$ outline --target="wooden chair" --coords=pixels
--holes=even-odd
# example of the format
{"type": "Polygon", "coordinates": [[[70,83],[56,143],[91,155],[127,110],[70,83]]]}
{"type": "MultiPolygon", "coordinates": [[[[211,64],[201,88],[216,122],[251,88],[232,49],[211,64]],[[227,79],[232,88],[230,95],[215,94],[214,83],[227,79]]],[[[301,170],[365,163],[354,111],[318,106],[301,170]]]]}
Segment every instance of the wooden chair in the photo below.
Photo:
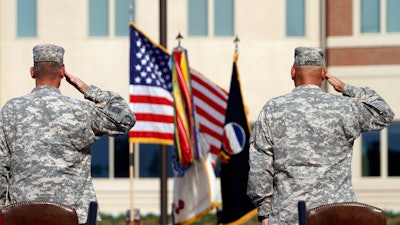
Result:
{"type": "Polygon", "coordinates": [[[299,202],[299,219],[300,224],[304,224],[304,222],[308,225],[338,225],[336,224],[345,225],[386,225],[386,217],[382,209],[363,203],[355,202],[345,202],[328,204],[316,207],[307,211],[305,209],[301,209],[301,202],[299,202]],[[304,212],[306,212],[306,217],[305,221],[300,221],[300,219],[304,218],[304,212]]]}
{"type": "Polygon", "coordinates": [[[6,206],[1,209],[2,224],[7,225],[78,225],[78,217],[76,211],[72,207],[59,203],[50,202],[46,201],[25,201],[11,204],[6,206]]]}

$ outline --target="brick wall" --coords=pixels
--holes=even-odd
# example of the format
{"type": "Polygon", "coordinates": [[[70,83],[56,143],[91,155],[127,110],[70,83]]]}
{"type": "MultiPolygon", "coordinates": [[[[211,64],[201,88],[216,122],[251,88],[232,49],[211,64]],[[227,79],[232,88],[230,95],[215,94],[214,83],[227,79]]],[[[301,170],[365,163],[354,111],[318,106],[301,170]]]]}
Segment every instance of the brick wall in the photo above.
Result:
{"type": "Polygon", "coordinates": [[[327,36],[348,36],[352,35],[352,0],[327,0],[327,36]]]}
{"type": "Polygon", "coordinates": [[[327,63],[328,66],[333,66],[368,65],[383,65],[400,64],[400,46],[396,47],[375,47],[353,48],[328,48],[326,53],[327,63]]]}
{"type": "MultiPolygon", "coordinates": [[[[342,47],[328,46],[326,53],[327,66],[352,66],[375,65],[387,65],[400,64],[400,45],[394,46],[374,46],[372,42],[370,47],[342,47]]],[[[352,0],[327,0],[327,36],[333,38],[338,37],[353,38],[353,2],[352,0]]]]}

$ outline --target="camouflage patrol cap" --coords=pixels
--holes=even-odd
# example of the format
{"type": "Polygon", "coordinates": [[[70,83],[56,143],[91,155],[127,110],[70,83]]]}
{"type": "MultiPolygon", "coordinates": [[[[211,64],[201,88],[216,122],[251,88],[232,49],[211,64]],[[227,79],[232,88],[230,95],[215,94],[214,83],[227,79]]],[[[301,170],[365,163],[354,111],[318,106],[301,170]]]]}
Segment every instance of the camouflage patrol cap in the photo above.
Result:
{"type": "Polygon", "coordinates": [[[41,45],[36,45],[33,49],[33,57],[34,63],[39,62],[55,62],[63,66],[63,62],[64,48],[61,47],[56,45],[50,44],[39,44],[41,45]]]}
{"type": "Polygon", "coordinates": [[[294,65],[301,66],[309,65],[312,66],[323,66],[324,64],[323,52],[321,48],[313,47],[297,47],[296,49],[295,47],[294,61],[294,65]]]}

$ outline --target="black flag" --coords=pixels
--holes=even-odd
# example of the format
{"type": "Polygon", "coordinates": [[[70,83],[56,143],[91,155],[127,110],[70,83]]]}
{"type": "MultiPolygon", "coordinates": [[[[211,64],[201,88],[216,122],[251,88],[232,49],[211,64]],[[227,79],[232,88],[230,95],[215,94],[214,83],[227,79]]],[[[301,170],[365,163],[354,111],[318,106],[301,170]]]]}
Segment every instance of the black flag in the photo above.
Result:
{"type": "Polygon", "coordinates": [[[222,211],[218,213],[218,224],[242,224],[246,221],[257,215],[257,210],[250,200],[246,193],[247,189],[248,174],[249,168],[249,139],[251,130],[248,122],[242,96],[237,65],[237,54],[235,53],[227,108],[225,121],[223,145],[222,150],[229,155],[229,161],[224,163],[221,159],[221,171],[220,175],[222,199],[222,211]]]}

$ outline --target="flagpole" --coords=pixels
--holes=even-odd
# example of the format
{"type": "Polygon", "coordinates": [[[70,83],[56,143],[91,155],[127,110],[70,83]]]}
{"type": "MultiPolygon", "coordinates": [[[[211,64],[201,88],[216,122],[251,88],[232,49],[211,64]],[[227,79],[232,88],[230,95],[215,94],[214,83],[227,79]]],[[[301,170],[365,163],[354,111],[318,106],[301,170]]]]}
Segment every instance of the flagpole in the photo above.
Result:
{"type": "MultiPolygon", "coordinates": [[[[135,147],[133,142],[129,141],[129,169],[130,189],[130,201],[129,216],[127,222],[128,225],[132,225],[135,224],[134,202],[134,151],[135,147]]],[[[133,22],[133,7],[132,2],[129,7],[129,18],[130,22],[133,22]]],[[[140,216],[140,212],[138,208],[137,211],[140,216]]],[[[137,149],[138,144],[135,144],[137,149]]],[[[137,222],[140,222],[140,218],[139,221],[137,222]]]]}
{"type": "Polygon", "coordinates": [[[133,175],[134,155],[134,149],[133,144],[131,141],[129,144],[129,167],[130,185],[130,208],[129,217],[130,223],[128,224],[132,224],[134,220],[134,208],[133,191],[133,186],[134,184],[133,179],[134,173],[133,175]]]}
{"type": "MultiPolygon", "coordinates": [[[[167,178],[168,164],[167,149],[165,145],[162,145],[160,153],[160,175],[161,179],[160,184],[160,207],[161,211],[160,224],[162,225],[167,224],[167,189],[168,191],[167,184],[167,178]]],[[[167,49],[166,37],[167,31],[167,25],[166,20],[167,22],[166,0],[159,0],[159,13],[160,39],[160,45],[167,49]]]]}

